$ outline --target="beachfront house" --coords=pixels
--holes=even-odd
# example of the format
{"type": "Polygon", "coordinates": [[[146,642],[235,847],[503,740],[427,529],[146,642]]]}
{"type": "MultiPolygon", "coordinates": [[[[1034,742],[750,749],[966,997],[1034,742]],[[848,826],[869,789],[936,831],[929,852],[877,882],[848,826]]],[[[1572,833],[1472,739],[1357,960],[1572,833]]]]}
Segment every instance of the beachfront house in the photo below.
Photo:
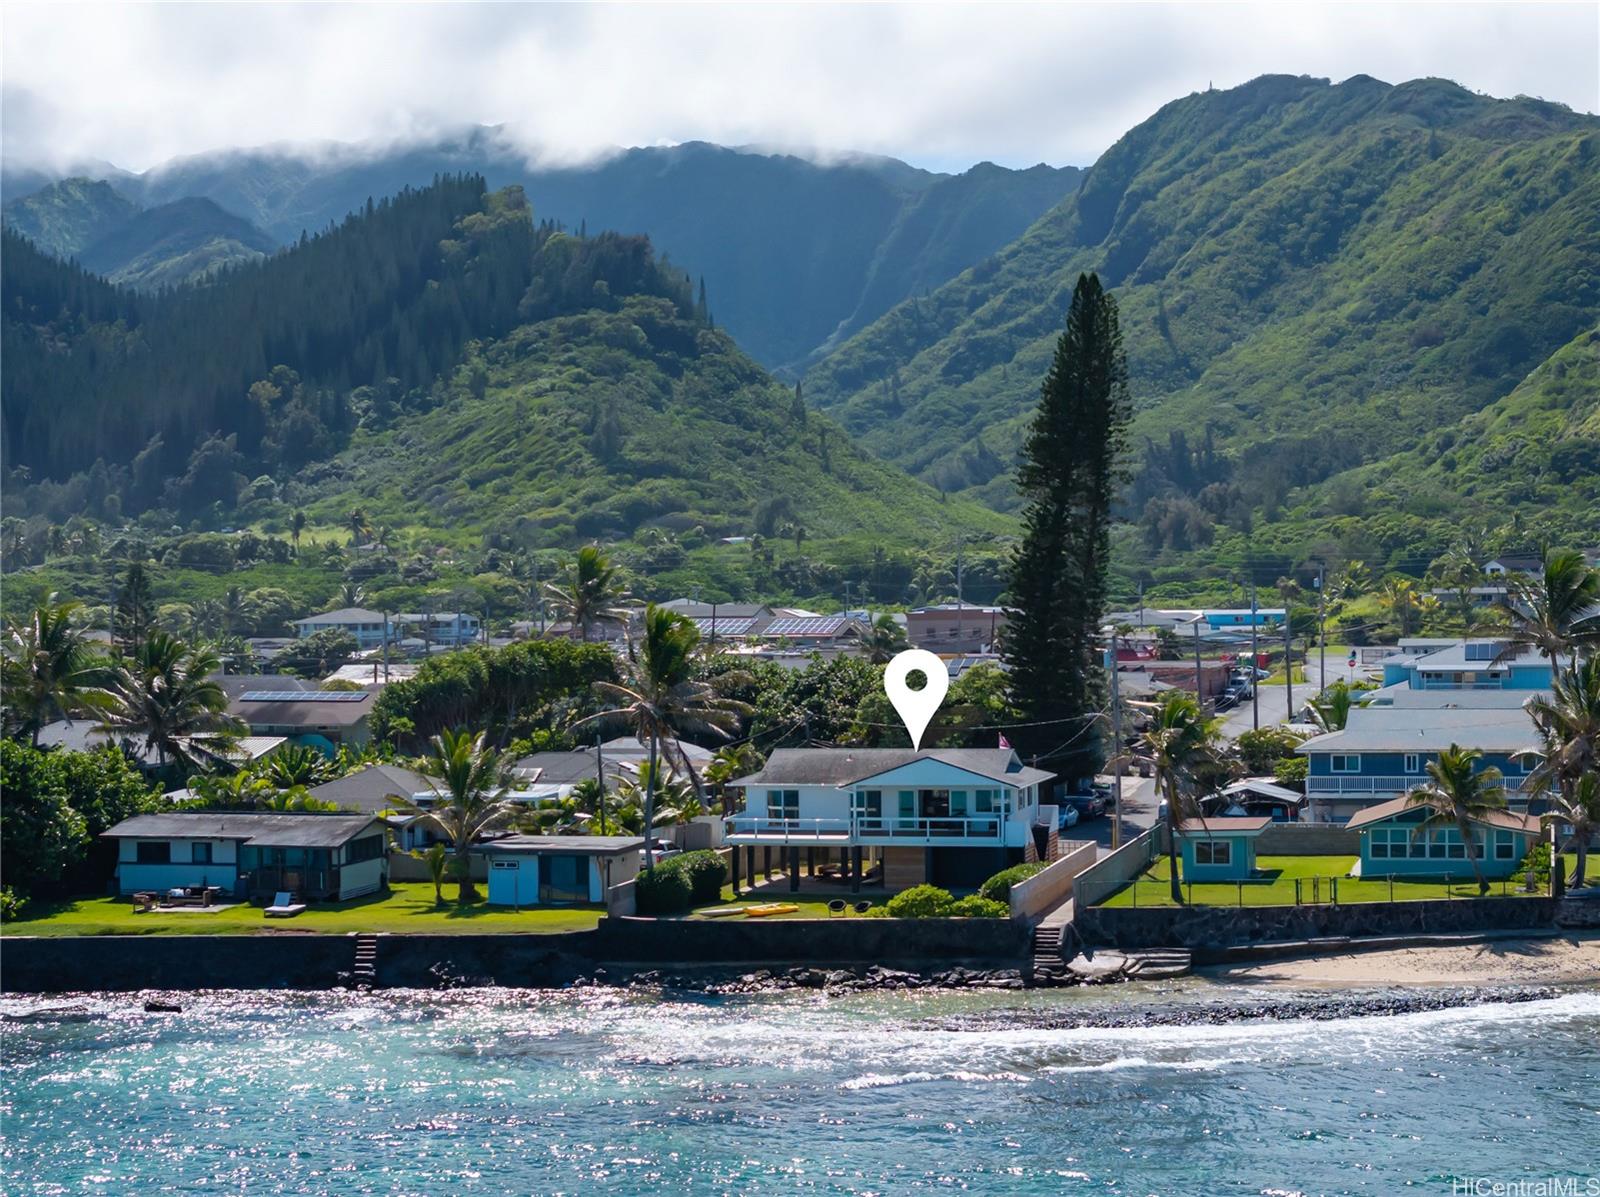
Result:
{"type": "Polygon", "coordinates": [[[575,903],[604,903],[609,890],[634,879],[640,870],[643,838],[635,836],[557,836],[511,835],[485,844],[477,850],[488,859],[488,903],[514,907],[575,903]]]}
{"type": "MultiPolygon", "coordinates": [[[[1453,819],[1435,817],[1427,808],[1412,806],[1404,796],[1363,810],[1351,818],[1347,825],[1360,831],[1359,875],[1368,879],[1395,876],[1465,879],[1475,876],[1466,845],[1453,819]]],[[[1494,811],[1469,820],[1473,849],[1486,879],[1503,879],[1513,875],[1541,834],[1539,817],[1507,811],[1494,811]]]]}
{"type": "Polygon", "coordinates": [[[786,852],[795,878],[799,853],[835,852],[857,886],[866,871],[879,867],[884,887],[896,890],[927,882],[948,887],[971,887],[1010,864],[1047,857],[1055,808],[1040,806],[1041,788],[1054,774],[1023,765],[1012,749],[891,749],[805,748],[775,750],[759,772],[729,783],[745,791],[744,811],[725,820],[725,844],[746,849],[747,867],[757,850],[786,852]]]}
{"type": "Polygon", "coordinates": [[[1296,752],[1309,758],[1306,791],[1313,821],[1343,821],[1367,808],[1405,794],[1428,782],[1427,764],[1452,744],[1481,750],[1478,768],[1495,767],[1502,772],[1509,802],[1527,801],[1526,782],[1536,763],[1527,750],[1539,741],[1531,719],[1522,706],[1414,706],[1397,702],[1391,705],[1352,708],[1345,729],[1314,736],[1297,747],[1296,752]]]}
{"type": "Polygon", "coordinates": [[[218,887],[224,896],[267,898],[286,891],[306,900],[343,900],[379,891],[388,882],[387,835],[381,822],[366,814],[341,814],[220,811],[137,815],[103,833],[117,844],[116,884],[118,893],[166,892],[176,888],[218,887]]]}
{"type": "Polygon", "coordinates": [[[1250,880],[1255,871],[1255,841],[1274,820],[1266,816],[1218,816],[1186,820],[1178,825],[1177,832],[1182,863],[1180,875],[1185,881],[1205,882],[1250,880]]]}
{"type": "Polygon", "coordinates": [[[382,646],[386,638],[391,641],[397,638],[396,621],[380,612],[355,607],[334,610],[291,621],[297,637],[303,639],[319,631],[337,631],[346,632],[354,636],[359,647],[364,650],[382,646]]]}

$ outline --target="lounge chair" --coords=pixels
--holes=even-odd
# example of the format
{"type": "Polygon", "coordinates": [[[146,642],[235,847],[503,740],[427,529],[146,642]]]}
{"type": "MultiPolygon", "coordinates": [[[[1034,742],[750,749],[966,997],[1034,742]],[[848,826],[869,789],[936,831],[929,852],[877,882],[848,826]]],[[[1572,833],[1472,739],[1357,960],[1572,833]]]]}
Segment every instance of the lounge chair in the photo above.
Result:
{"type": "Polygon", "coordinates": [[[272,905],[265,908],[263,913],[265,917],[292,917],[302,912],[308,907],[303,903],[293,903],[291,892],[281,891],[276,894],[272,905]]]}
{"type": "Polygon", "coordinates": [[[856,902],[853,907],[854,912],[858,915],[862,915],[871,909],[872,904],[870,901],[862,900],[856,902]]]}
{"type": "Polygon", "coordinates": [[[846,915],[847,911],[847,904],[845,899],[832,899],[828,904],[829,917],[833,917],[846,915]]]}

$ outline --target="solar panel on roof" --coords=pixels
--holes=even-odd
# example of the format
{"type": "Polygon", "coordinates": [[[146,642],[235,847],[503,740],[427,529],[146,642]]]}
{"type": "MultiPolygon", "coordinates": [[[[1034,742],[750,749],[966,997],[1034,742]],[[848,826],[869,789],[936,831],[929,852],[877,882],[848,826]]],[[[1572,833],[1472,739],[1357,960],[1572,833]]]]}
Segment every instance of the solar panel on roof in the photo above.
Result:
{"type": "Polygon", "coordinates": [[[366,691],[250,691],[241,695],[241,701],[252,702],[362,702],[370,696],[366,691]]]}
{"type": "Polygon", "coordinates": [[[797,635],[822,635],[836,631],[845,624],[845,616],[826,616],[824,617],[786,617],[773,620],[763,630],[763,635],[770,636],[797,635]]]}

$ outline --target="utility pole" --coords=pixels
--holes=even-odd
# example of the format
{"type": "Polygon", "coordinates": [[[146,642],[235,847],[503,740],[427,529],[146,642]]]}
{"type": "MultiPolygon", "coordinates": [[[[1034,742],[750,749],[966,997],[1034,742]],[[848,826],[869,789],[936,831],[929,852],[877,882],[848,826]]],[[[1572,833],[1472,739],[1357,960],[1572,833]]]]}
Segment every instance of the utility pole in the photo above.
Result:
{"type": "Polygon", "coordinates": [[[1287,704],[1286,721],[1294,721],[1293,686],[1292,674],[1293,670],[1292,651],[1292,627],[1289,615],[1289,607],[1286,599],[1284,626],[1285,654],[1286,675],[1285,679],[1287,704]]]}
{"type": "Polygon", "coordinates": [[[711,651],[714,655],[716,649],[717,625],[717,611],[718,603],[714,600],[711,605],[710,646],[711,651]]]}
{"type": "Polygon", "coordinates": [[[1197,614],[1192,622],[1194,630],[1195,676],[1197,701],[1203,711],[1205,701],[1203,691],[1202,674],[1200,624],[1203,614],[1197,614]]]}
{"type": "Polygon", "coordinates": [[[958,542],[957,573],[957,596],[956,647],[959,649],[963,631],[964,588],[964,539],[958,542]]]}
{"type": "Polygon", "coordinates": [[[1258,611],[1256,585],[1252,576],[1250,588],[1251,628],[1251,654],[1249,678],[1251,688],[1253,728],[1259,731],[1259,697],[1257,669],[1259,659],[1258,636],[1258,611]]]}
{"type": "Polygon", "coordinates": [[[1319,691],[1326,687],[1326,646],[1325,623],[1325,563],[1319,561],[1319,572],[1317,580],[1318,596],[1319,675],[1316,686],[1319,691]]]}
{"type": "Polygon", "coordinates": [[[1141,630],[1145,627],[1145,610],[1143,594],[1143,584],[1142,580],[1138,585],[1139,621],[1139,626],[1141,630]]]}
{"type": "Polygon", "coordinates": [[[381,612],[382,624],[382,651],[383,677],[386,684],[389,680],[389,639],[390,617],[386,610],[381,612]]]}
{"type": "Polygon", "coordinates": [[[1113,792],[1112,847],[1114,851],[1121,843],[1121,812],[1123,764],[1121,758],[1124,747],[1122,730],[1117,642],[1117,634],[1114,626],[1112,630],[1110,659],[1113,723],[1113,792]]]}
{"type": "Polygon", "coordinates": [[[595,745],[597,765],[597,781],[599,786],[598,807],[601,835],[607,834],[607,827],[605,811],[606,789],[606,782],[603,764],[603,752],[601,735],[597,730],[595,740],[595,745]]]}

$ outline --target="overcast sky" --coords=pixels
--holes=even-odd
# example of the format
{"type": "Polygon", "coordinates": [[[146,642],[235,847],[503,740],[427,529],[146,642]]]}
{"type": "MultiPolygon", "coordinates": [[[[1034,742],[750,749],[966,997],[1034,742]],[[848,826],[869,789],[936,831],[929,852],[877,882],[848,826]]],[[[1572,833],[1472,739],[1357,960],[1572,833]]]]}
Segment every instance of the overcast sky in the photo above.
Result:
{"type": "Polygon", "coordinates": [[[933,168],[962,168],[974,162],[1088,164],[1121,134],[1170,100],[1211,84],[1228,87],[1268,71],[1342,78],[1362,72],[1392,82],[1436,74],[1493,95],[1531,94],[1592,112],[1600,108],[1600,4],[1201,4],[905,6],[456,5],[414,6],[74,5],[58,1],[47,5],[6,4],[3,34],[3,149],[8,165],[103,158],[139,170],[178,154],[288,140],[403,140],[470,123],[511,123],[529,148],[546,157],[579,158],[609,147],[689,140],[887,153],[933,168]]]}

